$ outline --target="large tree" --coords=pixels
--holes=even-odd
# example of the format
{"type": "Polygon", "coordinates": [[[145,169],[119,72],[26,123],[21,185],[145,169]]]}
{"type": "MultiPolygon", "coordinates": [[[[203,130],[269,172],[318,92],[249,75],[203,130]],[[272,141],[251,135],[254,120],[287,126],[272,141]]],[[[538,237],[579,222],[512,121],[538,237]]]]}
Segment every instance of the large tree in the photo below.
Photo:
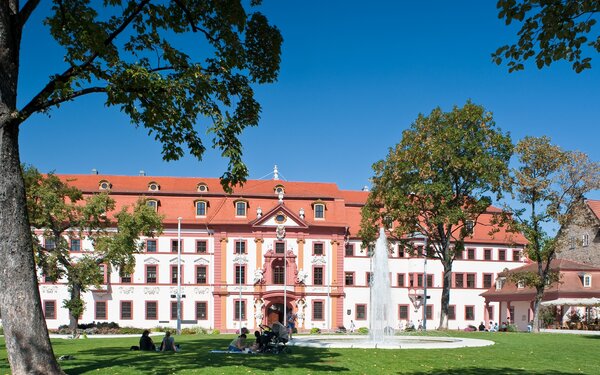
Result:
{"type": "Polygon", "coordinates": [[[26,167],[23,171],[26,187],[28,210],[31,224],[34,229],[34,251],[37,265],[46,277],[55,280],[65,279],[71,296],[62,303],[69,310],[70,328],[74,334],[77,328],[78,320],[85,308],[81,295],[92,286],[99,287],[114,268],[122,274],[131,274],[135,265],[135,254],[142,250],[142,244],[139,240],[140,235],[151,237],[162,233],[162,217],[141,198],[131,207],[122,207],[119,212],[114,212],[115,202],[106,192],[85,197],[81,191],[51,173],[42,176],[34,167],[26,167]],[[73,254],[71,247],[73,240],[79,241],[79,250],[73,254]],[[40,233],[45,241],[38,241],[40,233]]]}
{"type": "Polygon", "coordinates": [[[400,143],[390,149],[386,159],[374,164],[373,188],[362,211],[361,236],[366,243],[373,240],[377,233],[377,227],[383,224],[389,228],[389,236],[406,245],[417,235],[427,237],[428,247],[425,252],[426,256],[441,261],[444,271],[439,328],[447,328],[452,266],[456,256],[462,252],[465,237],[471,234],[472,227],[491,204],[491,198],[485,194],[495,194],[497,198],[502,190],[502,183],[508,175],[508,164],[513,147],[509,136],[501,132],[496,126],[491,114],[481,106],[468,102],[462,108],[454,107],[451,112],[444,112],[439,108],[434,109],[429,116],[420,115],[408,130],[404,131],[400,143]]]}
{"type": "MultiPolygon", "coordinates": [[[[144,126],[163,146],[162,152],[166,160],[178,159],[187,150],[200,160],[206,148],[200,134],[212,134],[212,142],[230,162],[222,178],[225,189],[245,179],[248,171],[242,161],[242,147],[238,137],[245,127],[258,125],[260,107],[254,98],[252,85],[273,82],[278,75],[282,37],[260,12],[247,12],[240,0],[182,0],[162,1],[140,0],[109,0],[93,2],[85,0],[53,0],[51,10],[45,20],[49,32],[64,49],[64,70],[51,75],[41,90],[30,98],[21,98],[24,106],[17,108],[18,82],[20,62],[21,34],[41,1],[29,0],[22,4],[17,0],[0,1],[0,299],[8,356],[13,373],[62,373],[53,354],[41,308],[35,270],[18,141],[20,126],[34,113],[45,113],[65,102],[90,94],[104,94],[107,106],[116,106],[129,117],[134,125],[144,126]],[[180,49],[182,39],[188,40],[186,51],[180,49]]],[[[258,5],[261,0],[251,0],[249,7],[258,5]]]]}
{"type": "Polygon", "coordinates": [[[536,64],[539,69],[551,65],[554,61],[565,60],[572,63],[572,68],[578,73],[591,67],[592,55],[600,51],[600,36],[596,25],[600,17],[600,0],[499,0],[497,4],[499,11],[498,17],[505,20],[506,24],[521,23],[518,33],[518,42],[514,44],[501,46],[492,55],[493,60],[499,65],[506,61],[510,72],[524,70],[524,62],[531,58],[535,59],[536,64]]]}
{"type": "Polygon", "coordinates": [[[535,289],[536,293],[533,308],[533,330],[539,332],[539,308],[545,289],[551,284],[559,281],[559,275],[552,267],[552,263],[560,249],[565,247],[565,237],[551,235],[547,230],[549,225],[562,226],[571,220],[575,205],[583,203],[584,195],[590,191],[600,189],[600,163],[592,162],[584,153],[566,151],[555,145],[546,137],[526,137],[515,146],[519,165],[511,171],[511,186],[516,200],[523,208],[510,211],[511,219],[508,223],[510,230],[523,233],[528,241],[526,248],[526,256],[537,264],[535,272],[521,271],[508,272],[509,279],[535,289]]]}

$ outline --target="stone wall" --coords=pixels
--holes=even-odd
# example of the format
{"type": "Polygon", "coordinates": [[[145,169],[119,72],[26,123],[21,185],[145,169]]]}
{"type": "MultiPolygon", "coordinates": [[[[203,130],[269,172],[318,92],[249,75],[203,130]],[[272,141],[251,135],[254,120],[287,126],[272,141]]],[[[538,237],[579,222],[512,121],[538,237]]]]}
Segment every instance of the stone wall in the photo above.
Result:
{"type": "Polygon", "coordinates": [[[570,260],[600,267],[600,221],[586,204],[582,203],[574,208],[574,214],[571,222],[561,229],[558,238],[561,249],[557,254],[557,258],[570,260]],[[586,234],[589,242],[586,244],[584,240],[586,234]]]}

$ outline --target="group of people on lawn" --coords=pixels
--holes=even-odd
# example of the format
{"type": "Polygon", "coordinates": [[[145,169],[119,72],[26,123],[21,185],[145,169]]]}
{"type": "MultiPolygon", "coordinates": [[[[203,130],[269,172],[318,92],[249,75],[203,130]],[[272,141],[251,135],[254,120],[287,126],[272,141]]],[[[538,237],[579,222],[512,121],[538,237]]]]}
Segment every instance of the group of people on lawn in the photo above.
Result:
{"type": "MultiPolygon", "coordinates": [[[[174,339],[169,331],[166,331],[165,336],[162,341],[159,349],[158,350],[149,335],[150,331],[146,329],[142,334],[139,343],[139,350],[146,351],[179,351],[179,346],[175,344],[174,339]]],[[[250,331],[245,327],[240,330],[240,335],[233,340],[229,345],[228,350],[235,352],[241,352],[246,350],[255,351],[261,344],[260,340],[261,334],[260,332],[254,332],[257,339],[255,343],[251,344],[246,343],[247,335],[250,331]]],[[[291,339],[295,327],[296,315],[290,311],[287,315],[287,328],[280,327],[287,330],[289,339],[291,339]]],[[[280,324],[278,321],[273,324],[280,324]]]]}

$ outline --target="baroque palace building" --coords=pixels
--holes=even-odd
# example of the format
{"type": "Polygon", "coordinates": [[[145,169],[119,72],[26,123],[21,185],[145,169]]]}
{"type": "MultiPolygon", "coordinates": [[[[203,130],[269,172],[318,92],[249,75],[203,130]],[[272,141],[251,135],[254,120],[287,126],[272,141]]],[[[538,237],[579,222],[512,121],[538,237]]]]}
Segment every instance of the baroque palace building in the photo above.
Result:
{"type": "MultiPolygon", "coordinates": [[[[58,175],[88,195],[108,190],[117,203],[116,211],[143,196],[164,218],[164,231],[158,238],[143,238],[144,251],[136,255],[135,271],[131,274],[122,276],[118,270],[105,270],[105,284],[84,294],[86,309],[79,322],[105,321],[142,328],[161,326],[176,327],[178,291],[181,291],[181,327],[202,327],[230,333],[244,326],[252,329],[284,318],[284,311],[294,311],[299,331],[312,329],[334,330],[341,326],[368,327],[370,292],[368,284],[371,266],[369,252],[363,249],[358,234],[361,210],[369,192],[341,190],[333,183],[292,182],[279,180],[275,171],[273,180],[250,180],[227,195],[216,178],[205,178],[98,175],[58,175]],[[181,264],[181,281],[178,287],[177,263],[181,264]]],[[[454,262],[450,303],[449,329],[460,329],[499,318],[498,303],[486,303],[480,294],[491,287],[500,272],[524,265],[522,251],[525,241],[522,236],[508,234],[501,228],[491,236],[490,212],[481,216],[465,246],[463,257],[454,262]]],[[[443,269],[439,262],[431,259],[425,265],[424,258],[406,253],[397,245],[392,245],[389,262],[395,329],[406,327],[409,321],[416,325],[424,316],[422,301],[424,278],[427,283],[427,301],[425,311],[429,330],[439,324],[443,269]]],[[[40,273],[40,291],[48,327],[52,329],[68,323],[68,312],[61,304],[69,296],[65,281],[47,282],[40,273]]],[[[72,238],[71,252],[83,254],[93,246],[87,239],[72,238]]],[[[423,246],[423,240],[415,237],[414,246],[423,246]]]]}

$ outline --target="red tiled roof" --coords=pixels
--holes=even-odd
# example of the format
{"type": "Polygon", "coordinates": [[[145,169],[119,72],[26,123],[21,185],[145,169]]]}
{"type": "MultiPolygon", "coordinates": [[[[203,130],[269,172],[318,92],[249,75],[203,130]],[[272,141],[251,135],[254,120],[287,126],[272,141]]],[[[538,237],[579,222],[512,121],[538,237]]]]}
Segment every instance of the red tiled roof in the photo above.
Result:
{"type": "Polygon", "coordinates": [[[598,220],[600,220],[600,200],[586,200],[586,203],[591,210],[595,215],[598,220]]]}
{"type": "MultiPolygon", "coordinates": [[[[185,225],[247,225],[256,219],[256,210],[259,206],[264,214],[280,205],[274,189],[280,185],[284,188],[284,205],[291,212],[297,213],[304,208],[306,224],[313,227],[338,227],[341,231],[347,227],[352,238],[357,238],[361,219],[361,208],[366,203],[369,192],[341,190],[333,183],[294,182],[277,180],[248,180],[243,186],[235,188],[232,194],[226,194],[222,188],[218,178],[96,175],[57,175],[63,180],[75,186],[87,194],[92,194],[100,191],[99,187],[101,180],[111,183],[111,196],[117,201],[116,210],[135,203],[139,196],[159,200],[159,213],[165,216],[165,224],[177,223],[177,218],[181,217],[185,225]],[[196,217],[194,202],[198,200],[206,201],[208,205],[208,217],[196,217]],[[325,220],[315,220],[312,207],[316,201],[325,204],[325,220]],[[235,202],[242,198],[247,204],[247,217],[236,217],[235,202]],[[148,187],[150,183],[157,183],[161,188],[157,191],[149,191],[148,187]],[[207,192],[198,192],[197,187],[201,182],[209,188],[207,192]]],[[[475,227],[473,236],[466,240],[471,243],[485,243],[526,244],[525,240],[521,234],[509,234],[502,228],[495,234],[491,234],[490,213],[500,211],[495,207],[490,207],[487,214],[481,215],[475,227]]]]}

